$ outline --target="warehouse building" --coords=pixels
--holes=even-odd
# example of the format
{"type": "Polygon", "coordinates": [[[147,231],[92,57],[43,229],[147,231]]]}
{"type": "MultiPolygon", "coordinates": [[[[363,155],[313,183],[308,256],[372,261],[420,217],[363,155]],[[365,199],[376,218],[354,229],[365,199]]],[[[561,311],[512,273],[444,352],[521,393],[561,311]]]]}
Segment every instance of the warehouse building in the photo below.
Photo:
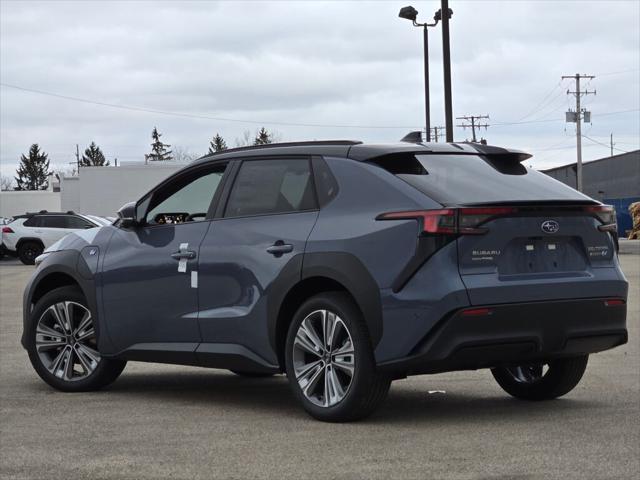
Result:
{"type": "MultiPolygon", "coordinates": [[[[583,189],[585,194],[606,204],[612,205],[616,208],[618,224],[618,231],[621,236],[626,236],[625,232],[631,229],[632,221],[628,209],[629,204],[640,200],[640,149],[631,152],[625,153],[583,163],[583,189]]],[[[576,162],[568,165],[557,167],[542,171],[548,175],[576,189],[576,162]]]]}

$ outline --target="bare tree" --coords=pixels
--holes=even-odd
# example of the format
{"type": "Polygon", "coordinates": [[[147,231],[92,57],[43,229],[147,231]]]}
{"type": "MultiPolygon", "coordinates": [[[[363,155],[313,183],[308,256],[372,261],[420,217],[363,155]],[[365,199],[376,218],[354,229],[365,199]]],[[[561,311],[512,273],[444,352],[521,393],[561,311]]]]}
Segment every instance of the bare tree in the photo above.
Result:
{"type": "Polygon", "coordinates": [[[189,163],[200,157],[198,155],[193,153],[186,147],[180,146],[175,144],[172,151],[173,159],[178,163],[189,163]]]}
{"type": "Polygon", "coordinates": [[[13,188],[14,181],[13,177],[3,175],[1,176],[0,177],[0,189],[1,191],[5,191],[12,190],[13,188]]]}
{"type": "Polygon", "coordinates": [[[235,141],[236,147],[250,146],[255,145],[262,145],[272,143],[276,143],[281,140],[282,136],[278,131],[269,131],[262,127],[261,129],[257,129],[253,133],[249,130],[245,130],[240,138],[236,138],[235,141]]]}
{"type": "Polygon", "coordinates": [[[245,130],[240,138],[236,138],[235,141],[236,147],[240,147],[253,145],[254,140],[254,136],[251,132],[250,130],[245,130]]]}

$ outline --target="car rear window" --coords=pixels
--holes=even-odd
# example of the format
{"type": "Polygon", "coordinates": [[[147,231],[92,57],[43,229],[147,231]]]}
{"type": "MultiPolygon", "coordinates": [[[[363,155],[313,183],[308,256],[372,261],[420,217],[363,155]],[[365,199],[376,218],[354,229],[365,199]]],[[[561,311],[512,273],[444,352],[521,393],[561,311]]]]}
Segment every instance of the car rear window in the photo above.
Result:
{"type": "MultiPolygon", "coordinates": [[[[560,182],[544,174],[513,161],[502,161],[479,155],[426,155],[414,155],[414,159],[411,163],[405,156],[395,167],[388,168],[384,165],[380,165],[393,173],[434,200],[446,205],[558,200],[563,201],[583,201],[589,198],[560,182]]],[[[385,163],[391,165],[394,158],[389,158],[385,163]]]]}

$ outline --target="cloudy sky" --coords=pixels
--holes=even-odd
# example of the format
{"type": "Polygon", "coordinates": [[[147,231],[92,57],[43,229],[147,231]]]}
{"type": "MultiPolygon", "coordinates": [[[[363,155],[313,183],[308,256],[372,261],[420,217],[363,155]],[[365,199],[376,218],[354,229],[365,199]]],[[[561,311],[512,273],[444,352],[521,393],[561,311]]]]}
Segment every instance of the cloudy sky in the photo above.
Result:
{"type": "MultiPolygon", "coordinates": [[[[338,138],[393,142],[423,123],[422,37],[420,30],[396,16],[399,8],[410,2],[378,2],[102,1],[0,1],[0,167],[3,175],[13,175],[20,154],[37,141],[44,149],[57,169],[74,160],[75,148],[96,140],[110,160],[141,161],[149,149],[151,128],[158,126],[164,141],[194,154],[205,154],[210,137],[218,131],[232,147],[246,129],[253,131],[263,125],[278,132],[283,141],[338,138]]],[[[575,125],[564,123],[564,112],[576,101],[565,93],[574,83],[559,77],[579,72],[597,76],[586,87],[598,93],[583,98],[583,104],[593,113],[592,124],[584,126],[584,159],[595,159],[609,154],[609,134],[613,133],[617,153],[640,148],[640,1],[473,1],[451,0],[452,70],[454,115],[490,115],[490,128],[481,134],[491,143],[525,149],[535,154],[533,167],[541,168],[575,161],[575,125]]],[[[432,125],[443,125],[441,28],[431,30],[432,125]]],[[[413,1],[422,19],[430,19],[439,7],[439,1],[413,1]]],[[[456,127],[455,140],[470,138],[470,132],[456,127]]]]}

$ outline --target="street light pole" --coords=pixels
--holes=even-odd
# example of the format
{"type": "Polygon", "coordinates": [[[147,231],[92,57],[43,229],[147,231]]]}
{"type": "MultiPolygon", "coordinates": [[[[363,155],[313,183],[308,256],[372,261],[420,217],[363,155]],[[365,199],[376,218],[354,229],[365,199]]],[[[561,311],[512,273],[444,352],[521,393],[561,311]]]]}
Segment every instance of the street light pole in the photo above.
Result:
{"type": "Polygon", "coordinates": [[[417,20],[418,11],[411,6],[401,8],[399,15],[400,18],[411,20],[414,27],[423,27],[423,35],[424,71],[425,97],[425,116],[426,138],[426,142],[431,142],[430,111],[430,96],[429,73],[428,32],[428,27],[432,27],[437,25],[438,19],[434,17],[435,23],[431,24],[425,23],[417,23],[416,18],[417,20]]]}
{"type": "Polygon", "coordinates": [[[425,23],[423,27],[424,51],[424,73],[425,95],[425,115],[426,137],[426,142],[431,142],[430,110],[430,96],[429,73],[429,60],[428,33],[427,26],[425,23]]]}
{"type": "Polygon", "coordinates": [[[451,80],[450,40],[449,31],[449,20],[453,12],[448,6],[448,0],[441,0],[441,9],[440,14],[442,22],[443,63],[444,75],[444,89],[445,111],[446,142],[453,142],[453,122],[452,103],[451,80]]]}

